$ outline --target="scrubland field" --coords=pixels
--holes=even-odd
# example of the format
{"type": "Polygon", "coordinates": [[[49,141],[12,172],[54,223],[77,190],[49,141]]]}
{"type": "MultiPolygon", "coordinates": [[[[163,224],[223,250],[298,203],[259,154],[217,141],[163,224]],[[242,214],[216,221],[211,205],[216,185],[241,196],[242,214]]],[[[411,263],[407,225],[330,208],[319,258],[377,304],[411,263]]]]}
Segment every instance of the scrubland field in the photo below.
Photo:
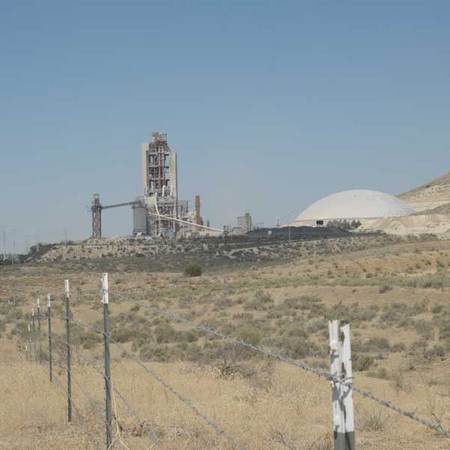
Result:
{"type": "MultiPolygon", "coordinates": [[[[124,347],[112,346],[114,433],[114,448],[145,449],[232,449],[227,437],[216,433],[182,401],[126,355],[128,351],[137,356],[155,373],[235,439],[240,449],[332,450],[331,384],[298,368],[260,356],[240,346],[160,314],[166,310],[193,322],[216,328],[223,333],[317,367],[328,370],[328,319],[340,319],[351,324],[354,377],[354,385],[450,429],[450,242],[429,238],[387,242],[371,248],[349,248],[304,254],[277,261],[204,266],[201,277],[186,276],[181,269],[165,271],[146,270],[142,257],[138,266],[121,261],[100,260],[83,263],[55,262],[0,268],[1,358],[0,449],[104,449],[104,417],[103,352],[102,335],[94,331],[102,325],[102,306],[100,302],[100,279],[102,271],[109,270],[112,337],[124,347]],[[48,292],[54,293],[54,384],[48,382],[46,319],[43,319],[40,343],[35,332],[33,354],[29,340],[30,311],[38,296],[43,300],[48,292]],[[66,424],[64,329],[62,293],[65,279],[70,279],[72,296],[73,393],[74,409],[73,424],[66,424]]],[[[449,439],[354,393],[357,449],[449,449],[449,439]]]]}

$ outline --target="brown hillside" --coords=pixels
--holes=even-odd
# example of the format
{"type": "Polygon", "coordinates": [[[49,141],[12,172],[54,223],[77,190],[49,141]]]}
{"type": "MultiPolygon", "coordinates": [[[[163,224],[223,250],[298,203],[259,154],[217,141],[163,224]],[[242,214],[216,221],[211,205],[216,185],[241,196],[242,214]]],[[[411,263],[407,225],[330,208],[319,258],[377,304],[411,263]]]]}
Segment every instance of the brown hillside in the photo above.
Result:
{"type": "Polygon", "coordinates": [[[425,184],[400,195],[399,197],[419,212],[426,211],[437,208],[450,203],[450,171],[448,173],[432,181],[425,184]]]}

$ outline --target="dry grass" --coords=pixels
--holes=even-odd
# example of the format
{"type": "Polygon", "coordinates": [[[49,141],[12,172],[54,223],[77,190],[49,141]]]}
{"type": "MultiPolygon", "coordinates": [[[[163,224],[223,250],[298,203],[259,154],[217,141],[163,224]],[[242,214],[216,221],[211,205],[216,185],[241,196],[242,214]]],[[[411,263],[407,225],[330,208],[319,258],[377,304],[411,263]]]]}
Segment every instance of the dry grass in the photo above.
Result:
{"type": "MultiPolygon", "coordinates": [[[[243,377],[222,378],[217,370],[184,363],[156,364],[151,366],[184,396],[189,398],[202,411],[214,419],[244,447],[250,450],[291,448],[302,450],[327,447],[331,417],[329,384],[296,369],[282,365],[276,365],[271,390],[262,390],[243,377]]],[[[3,363],[0,381],[3,386],[9,386],[3,392],[0,410],[2,438],[0,448],[19,449],[96,449],[102,447],[103,433],[103,386],[101,376],[91,368],[75,364],[73,398],[76,407],[73,424],[68,426],[65,421],[66,408],[64,391],[48,382],[46,368],[33,362],[10,359],[3,363]]],[[[152,434],[156,435],[160,446],[166,449],[230,448],[226,440],[217,436],[185,406],[132,362],[123,359],[113,362],[114,385],[134,408],[139,418],[131,416],[120,398],[116,398],[122,440],[132,449],[152,448],[152,434]]],[[[407,420],[387,411],[379,411],[365,400],[356,398],[358,440],[368,449],[448,449],[448,441],[427,432],[407,420]]],[[[426,413],[429,391],[420,385],[416,390],[413,397],[397,393],[385,380],[374,384],[370,381],[371,390],[411,408],[421,405],[417,413],[426,413]]],[[[435,398],[434,410],[448,411],[450,403],[448,398],[435,398]]],[[[64,385],[64,371],[57,371],[56,379],[64,385]]],[[[369,381],[363,377],[360,381],[366,386],[369,381]]]]}
{"type": "MultiPolygon", "coordinates": [[[[252,342],[283,350],[314,365],[327,366],[327,318],[334,317],[350,320],[355,361],[364,370],[355,372],[355,383],[416,413],[450,427],[449,339],[450,335],[448,293],[450,257],[450,242],[424,241],[336,255],[318,257],[286,264],[216,269],[197,278],[189,278],[180,273],[152,273],[128,271],[123,268],[110,274],[113,331],[128,347],[140,352],[163,378],[235,437],[239,444],[248,449],[278,449],[323,450],[332,449],[330,387],[327,383],[297,369],[280,364],[271,364],[224,346],[221,340],[208,338],[176,323],[168,323],[147,310],[143,304],[151,303],[202,322],[210,323],[228,333],[252,342]],[[143,298],[135,293],[135,287],[146,292],[143,298]]],[[[26,266],[2,269],[0,324],[2,329],[1,356],[0,449],[97,449],[103,446],[103,417],[97,412],[103,408],[103,379],[92,369],[80,363],[77,352],[92,360],[101,355],[101,344],[81,330],[75,330],[74,399],[78,408],[71,426],[66,425],[64,392],[48,383],[45,367],[19,358],[15,346],[33,299],[48,292],[60,293],[64,278],[70,278],[73,292],[73,309],[78,319],[93,325],[101,319],[99,294],[88,290],[98,289],[99,273],[90,271],[71,272],[56,265],[52,267],[26,266]],[[83,387],[95,401],[87,401],[79,386],[83,387]],[[5,306],[4,300],[16,299],[16,306],[5,306]]],[[[113,354],[113,383],[138,413],[139,420],[131,415],[120,399],[116,398],[122,439],[132,449],[152,448],[148,433],[156,434],[162,449],[230,449],[226,440],[217,436],[183,404],[149,377],[145,372],[114,349],[113,354]]],[[[447,449],[450,442],[407,419],[355,396],[357,447],[365,449],[447,449]]],[[[61,306],[59,298],[55,302],[55,333],[62,335],[61,306]]],[[[58,378],[64,385],[64,372],[59,368],[58,378]]]]}

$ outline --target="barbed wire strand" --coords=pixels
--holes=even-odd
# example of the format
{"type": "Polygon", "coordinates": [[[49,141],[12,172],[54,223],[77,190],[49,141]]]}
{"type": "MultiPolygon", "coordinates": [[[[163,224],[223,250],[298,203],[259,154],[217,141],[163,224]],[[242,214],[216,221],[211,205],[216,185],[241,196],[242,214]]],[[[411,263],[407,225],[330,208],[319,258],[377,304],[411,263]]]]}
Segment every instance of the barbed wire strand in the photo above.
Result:
{"type": "Polygon", "coordinates": [[[115,398],[114,385],[112,379],[111,381],[112,401],[114,412],[115,421],[116,427],[116,435],[112,442],[111,443],[110,448],[113,448],[114,444],[114,442],[119,441],[119,443],[127,450],[131,450],[128,446],[124,441],[121,433],[120,424],[120,420],[117,408],[116,397],[115,398]]]}
{"type": "MultiPolygon", "coordinates": [[[[142,420],[134,409],[112,382],[112,392],[116,394],[122,402],[128,411],[129,415],[134,416],[138,423],[143,423],[142,420]]],[[[92,369],[104,379],[104,374],[99,368],[94,365],[92,360],[90,360],[81,354],[78,348],[73,346],[73,344],[70,344],[79,361],[82,362],[92,369]]],[[[146,435],[152,443],[157,449],[161,448],[158,441],[159,441],[158,437],[154,431],[151,428],[146,435]]],[[[59,336],[53,334],[53,338],[55,338],[64,344],[66,342],[59,336]]],[[[82,323],[72,318],[72,321],[82,323]]],[[[101,412],[103,416],[103,408],[101,412]]],[[[62,368],[66,370],[63,366],[62,368]]],[[[100,332],[96,330],[94,331],[100,332]]]]}
{"type": "MultiPolygon", "coordinates": [[[[303,362],[297,361],[284,355],[279,354],[236,338],[227,335],[209,326],[198,324],[190,320],[169,311],[165,311],[150,305],[140,304],[146,308],[170,319],[190,325],[198,330],[217,336],[235,344],[248,348],[267,357],[273,358],[316,375],[334,383],[345,383],[348,379],[337,379],[323,369],[312,367],[303,362]]],[[[446,429],[440,424],[418,416],[414,411],[407,411],[395,405],[390,401],[382,399],[368,391],[359,388],[353,385],[353,390],[360,395],[396,412],[450,439],[450,430],[446,429]]]]}
{"type": "MultiPolygon", "coordinates": [[[[279,353],[275,353],[271,351],[236,338],[227,335],[209,326],[198,324],[192,321],[167,310],[162,310],[153,305],[139,303],[139,305],[160,315],[179,322],[187,324],[198,330],[214,335],[233,343],[250,349],[267,357],[272,358],[301,369],[333,383],[344,383],[349,380],[335,378],[328,372],[320,368],[313,367],[303,362],[295,360],[279,353]]],[[[382,399],[368,391],[359,388],[353,385],[353,390],[364,398],[370,399],[380,405],[389,409],[426,427],[450,439],[450,430],[445,428],[440,424],[418,416],[414,411],[407,411],[392,403],[391,401],[382,399]]],[[[123,295],[116,291],[115,295],[120,298],[125,299],[123,295]]],[[[141,291],[137,288],[126,292],[141,291]]]]}
{"type": "MultiPolygon", "coordinates": [[[[183,403],[199,417],[203,419],[217,434],[224,437],[234,449],[240,450],[244,450],[244,448],[239,446],[233,436],[225,431],[214,421],[202,412],[188,399],[183,396],[169,384],[157,373],[151,368],[144,364],[142,360],[127,349],[120,343],[111,338],[110,341],[119,348],[131,359],[135,361],[139,366],[167,390],[171,392],[179,401],[183,403]]],[[[75,321],[80,325],[90,329],[95,332],[103,334],[103,331],[79,321],[75,321]]]]}
{"type": "MultiPolygon", "coordinates": [[[[82,387],[81,383],[76,380],[76,378],[72,377],[71,381],[79,390],[83,395],[87,401],[93,411],[100,415],[103,415],[103,410],[99,404],[99,401],[97,400],[88,392],[82,387]]],[[[55,362],[55,366],[67,372],[67,367],[57,362],[55,362]]],[[[71,400],[73,400],[72,397],[71,400]]]]}
{"type": "Polygon", "coordinates": [[[232,446],[234,448],[238,450],[245,450],[238,445],[233,436],[224,430],[215,422],[199,410],[191,401],[180,394],[159,375],[152,369],[146,366],[140,359],[130,352],[121,344],[112,340],[111,342],[118,346],[125,353],[132,359],[150,375],[175,396],[179,400],[190,408],[195,414],[201,418],[219,435],[223,436],[232,446]]]}

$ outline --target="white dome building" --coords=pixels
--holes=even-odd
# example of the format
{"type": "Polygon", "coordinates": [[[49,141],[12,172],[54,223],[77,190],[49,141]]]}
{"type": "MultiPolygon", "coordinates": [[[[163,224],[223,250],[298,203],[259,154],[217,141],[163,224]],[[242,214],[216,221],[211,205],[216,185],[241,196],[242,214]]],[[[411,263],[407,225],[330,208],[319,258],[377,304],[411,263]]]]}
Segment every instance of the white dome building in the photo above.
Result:
{"type": "Polygon", "coordinates": [[[349,190],[333,194],[323,198],[317,201],[304,210],[291,225],[294,226],[317,226],[326,225],[327,222],[336,220],[347,221],[363,219],[377,219],[382,218],[408,216],[416,211],[398,198],[394,196],[381,192],[369,190],[349,190]]]}

